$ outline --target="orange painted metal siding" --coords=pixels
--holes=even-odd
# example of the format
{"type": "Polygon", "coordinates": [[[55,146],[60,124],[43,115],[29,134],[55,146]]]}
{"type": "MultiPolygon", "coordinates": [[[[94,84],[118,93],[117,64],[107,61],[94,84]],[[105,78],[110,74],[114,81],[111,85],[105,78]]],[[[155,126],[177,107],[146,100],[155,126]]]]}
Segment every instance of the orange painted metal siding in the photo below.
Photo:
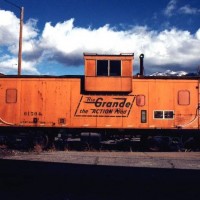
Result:
{"type": "Polygon", "coordinates": [[[131,92],[132,90],[132,81],[133,61],[133,55],[126,55],[128,56],[122,55],[111,56],[105,55],[106,56],[94,55],[86,55],[84,56],[85,62],[85,91],[90,91],[105,92],[103,91],[112,92],[131,92]],[[121,62],[121,75],[116,77],[110,76],[97,76],[97,60],[120,60],[121,62]]]}
{"type": "Polygon", "coordinates": [[[87,91],[100,92],[118,92],[116,91],[125,92],[131,92],[132,90],[132,77],[95,77],[89,77],[85,78],[85,90],[87,91]]]}
{"type": "Polygon", "coordinates": [[[85,75],[90,77],[91,75],[92,77],[96,76],[96,60],[94,59],[85,59],[85,75]]]}
{"type": "MultiPolygon", "coordinates": [[[[7,92],[5,92],[9,89],[16,89],[20,88],[20,84],[18,80],[15,79],[11,81],[3,79],[1,79],[0,82],[0,125],[4,125],[6,124],[2,123],[2,120],[11,125],[16,122],[19,122],[20,116],[20,108],[18,103],[6,103],[7,96],[6,98],[6,96],[7,92]]],[[[17,102],[21,101],[20,100],[20,91],[17,91],[17,102]]]]}
{"type": "MultiPolygon", "coordinates": [[[[1,99],[0,106],[0,118],[3,120],[0,120],[17,126],[41,126],[48,127],[65,126],[70,123],[70,110],[71,106],[70,91],[70,85],[74,83],[72,81],[60,79],[32,79],[7,79],[1,80],[1,84],[0,95],[1,99]],[[7,87],[12,88],[16,88],[18,98],[16,103],[5,103],[5,95],[7,87]],[[59,119],[65,119],[65,123],[59,125],[59,119]],[[38,122],[34,123],[34,118],[36,118],[38,122]]],[[[0,125],[5,125],[4,123],[0,122],[0,125]]],[[[78,80],[79,85],[81,80],[78,80]]]]}
{"type": "Polygon", "coordinates": [[[123,65],[122,70],[122,77],[132,77],[133,69],[133,60],[129,59],[126,59],[122,60],[122,67],[123,65]]]}
{"type": "MultiPolygon", "coordinates": [[[[119,93],[107,94],[87,94],[81,93],[81,78],[4,78],[0,77],[0,126],[8,126],[12,125],[16,126],[39,127],[55,127],[78,128],[108,128],[131,129],[175,129],[179,128],[188,129],[197,129],[199,125],[198,106],[199,97],[198,80],[153,79],[148,79],[136,78],[131,80],[132,88],[132,92],[123,95],[119,93]],[[180,105],[178,98],[179,91],[189,91],[189,105],[180,105]],[[17,89],[17,102],[6,102],[7,89],[17,89]],[[155,118],[154,113],[156,111],[163,112],[163,116],[168,111],[173,112],[172,118],[155,118]],[[146,112],[147,118],[145,123],[141,123],[141,116],[142,110],[146,112]],[[143,96],[141,101],[141,104],[137,103],[137,96],[143,96]]],[[[107,86],[106,82],[102,84],[102,89],[107,86]]]]}

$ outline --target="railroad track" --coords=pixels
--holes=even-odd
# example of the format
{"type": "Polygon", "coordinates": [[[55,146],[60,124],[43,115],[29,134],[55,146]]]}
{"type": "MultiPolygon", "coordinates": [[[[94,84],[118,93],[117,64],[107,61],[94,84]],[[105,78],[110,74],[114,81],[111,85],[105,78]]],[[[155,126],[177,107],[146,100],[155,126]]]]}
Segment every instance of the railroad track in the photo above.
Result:
{"type": "Polygon", "coordinates": [[[5,144],[0,144],[0,155],[12,154],[12,152],[28,152],[32,153],[33,152],[40,153],[44,151],[47,152],[66,151],[89,152],[97,152],[95,153],[104,152],[200,152],[200,141],[194,138],[190,137],[186,140],[184,140],[180,137],[165,137],[155,136],[153,137],[148,137],[142,140],[141,138],[114,138],[109,140],[103,141],[94,142],[81,140],[80,138],[68,139],[69,140],[59,139],[55,140],[48,145],[43,141],[38,140],[38,142],[30,143],[29,140],[14,140],[14,142],[9,144],[3,143],[5,144]]]}

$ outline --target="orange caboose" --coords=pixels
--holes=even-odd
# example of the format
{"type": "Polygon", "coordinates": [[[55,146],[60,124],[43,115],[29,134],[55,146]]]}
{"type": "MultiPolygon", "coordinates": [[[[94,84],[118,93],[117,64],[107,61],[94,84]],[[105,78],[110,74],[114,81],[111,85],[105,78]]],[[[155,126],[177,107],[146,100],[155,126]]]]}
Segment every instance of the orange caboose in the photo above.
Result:
{"type": "Polygon", "coordinates": [[[146,77],[142,74],[139,76],[133,76],[133,54],[104,55],[94,54],[84,54],[85,64],[85,76],[63,76],[59,77],[51,76],[0,76],[0,130],[11,132],[18,130],[23,133],[26,130],[34,132],[49,132],[54,136],[62,130],[65,134],[76,135],[80,135],[83,133],[94,132],[100,134],[118,133],[118,132],[131,135],[155,133],[164,134],[170,131],[177,132],[186,130],[192,133],[198,133],[200,124],[199,119],[200,88],[199,77],[146,77]]]}

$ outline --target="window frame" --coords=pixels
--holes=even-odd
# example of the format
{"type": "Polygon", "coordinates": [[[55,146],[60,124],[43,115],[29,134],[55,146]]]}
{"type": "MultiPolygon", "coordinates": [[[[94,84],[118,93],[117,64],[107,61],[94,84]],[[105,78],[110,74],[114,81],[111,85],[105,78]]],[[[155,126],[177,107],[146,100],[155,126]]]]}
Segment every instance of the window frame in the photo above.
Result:
{"type": "Polygon", "coordinates": [[[174,120],[174,114],[175,116],[174,112],[175,114],[174,110],[153,110],[153,119],[156,120],[174,120]],[[171,118],[169,118],[165,117],[165,112],[172,112],[173,113],[173,117],[171,118]],[[162,112],[162,118],[155,118],[155,112],[162,112]]]}
{"type": "MultiPolygon", "coordinates": [[[[109,71],[109,67],[108,69],[109,64],[108,60],[100,60],[96,60],[96,76],[100,77],[104,76],[108,76],[106,75],[102,74],[104,75],[100,74],[99,76],[98,71],[99,73],[98,68],[98,62],[106,62],[107,61],[107,67],[106,65],[107,73],[108,75],[109,71]]],[[[100,68],[103,68],[101,67],[103,66],[99,67],[100,68]]],[[[103,69],[101,69],[101,70],[102,70],[103,69]]]]}
{"type": "Polygon", "coordinates": [[[111,60],[113,59],[109,60],[103,60],[100,59],[96,60],[96,76],[99,77],[121,77],[122,75],[122,61],[120,60],[111,60]],[[107,75],[98,75],[98,62],[101,61],[107,61],[108,65],[107,63],[107,75]],[[115,61],[119,62],[120,65],[118,69],[120,69],[120,75],[111,75],[111,69],[112,65],[111,67],[112,63],[111,65],[112,62],[117,62],[115,61]]]}
{"type": "Polygon", "coordinates": [[[109,76],[114,77],[121,77],[122,75],[122,64],[121,60],[109,60],[109,68],[108,66],[109,71],[108,69],[109,76]],[[116,74],[118,75],[111,75],[111,67],[116,68],[118,71],[120,69],[120,75],[116,74]],[[117,66],[113,65],[115,66],[111,66],[113,61],[114,64],[114,62],[118,62],[119,66],[115,65],[117,66]],[[117,68],[118,66],[119,68],[117,68]]]}
{"type": "Polygon", "coordinates": [[[147,123],[147,110],[141,110],[141,121],[142,125],[143,123],[147,123]]]}

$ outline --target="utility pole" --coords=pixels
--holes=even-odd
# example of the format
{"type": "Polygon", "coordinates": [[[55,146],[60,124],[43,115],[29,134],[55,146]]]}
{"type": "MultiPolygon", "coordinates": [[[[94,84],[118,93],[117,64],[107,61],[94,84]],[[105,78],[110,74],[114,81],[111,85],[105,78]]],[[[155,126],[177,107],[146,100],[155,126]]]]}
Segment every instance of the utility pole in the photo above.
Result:
{"type": "Polygon", "coordinates": [[[18,57],[18,76],[22,75],[21,74],[22,57],[22,41],[23,27],[24,11],[24,7],[21,7],[15,4],[14,3],[7,0],[3,0],[6,2],[19,9],[20,11],[20,23],[19,38],[19,42],[18,57]]]}
{"type": "Polygon", "coordinates": [[[24,7],[21,7],[20,10],[20,25],[19,40],[19,44],[18,59],[18,76],[22,75],[21,74],[22,57],[22,37],[23,27],[24,11],[24,7]]]}

